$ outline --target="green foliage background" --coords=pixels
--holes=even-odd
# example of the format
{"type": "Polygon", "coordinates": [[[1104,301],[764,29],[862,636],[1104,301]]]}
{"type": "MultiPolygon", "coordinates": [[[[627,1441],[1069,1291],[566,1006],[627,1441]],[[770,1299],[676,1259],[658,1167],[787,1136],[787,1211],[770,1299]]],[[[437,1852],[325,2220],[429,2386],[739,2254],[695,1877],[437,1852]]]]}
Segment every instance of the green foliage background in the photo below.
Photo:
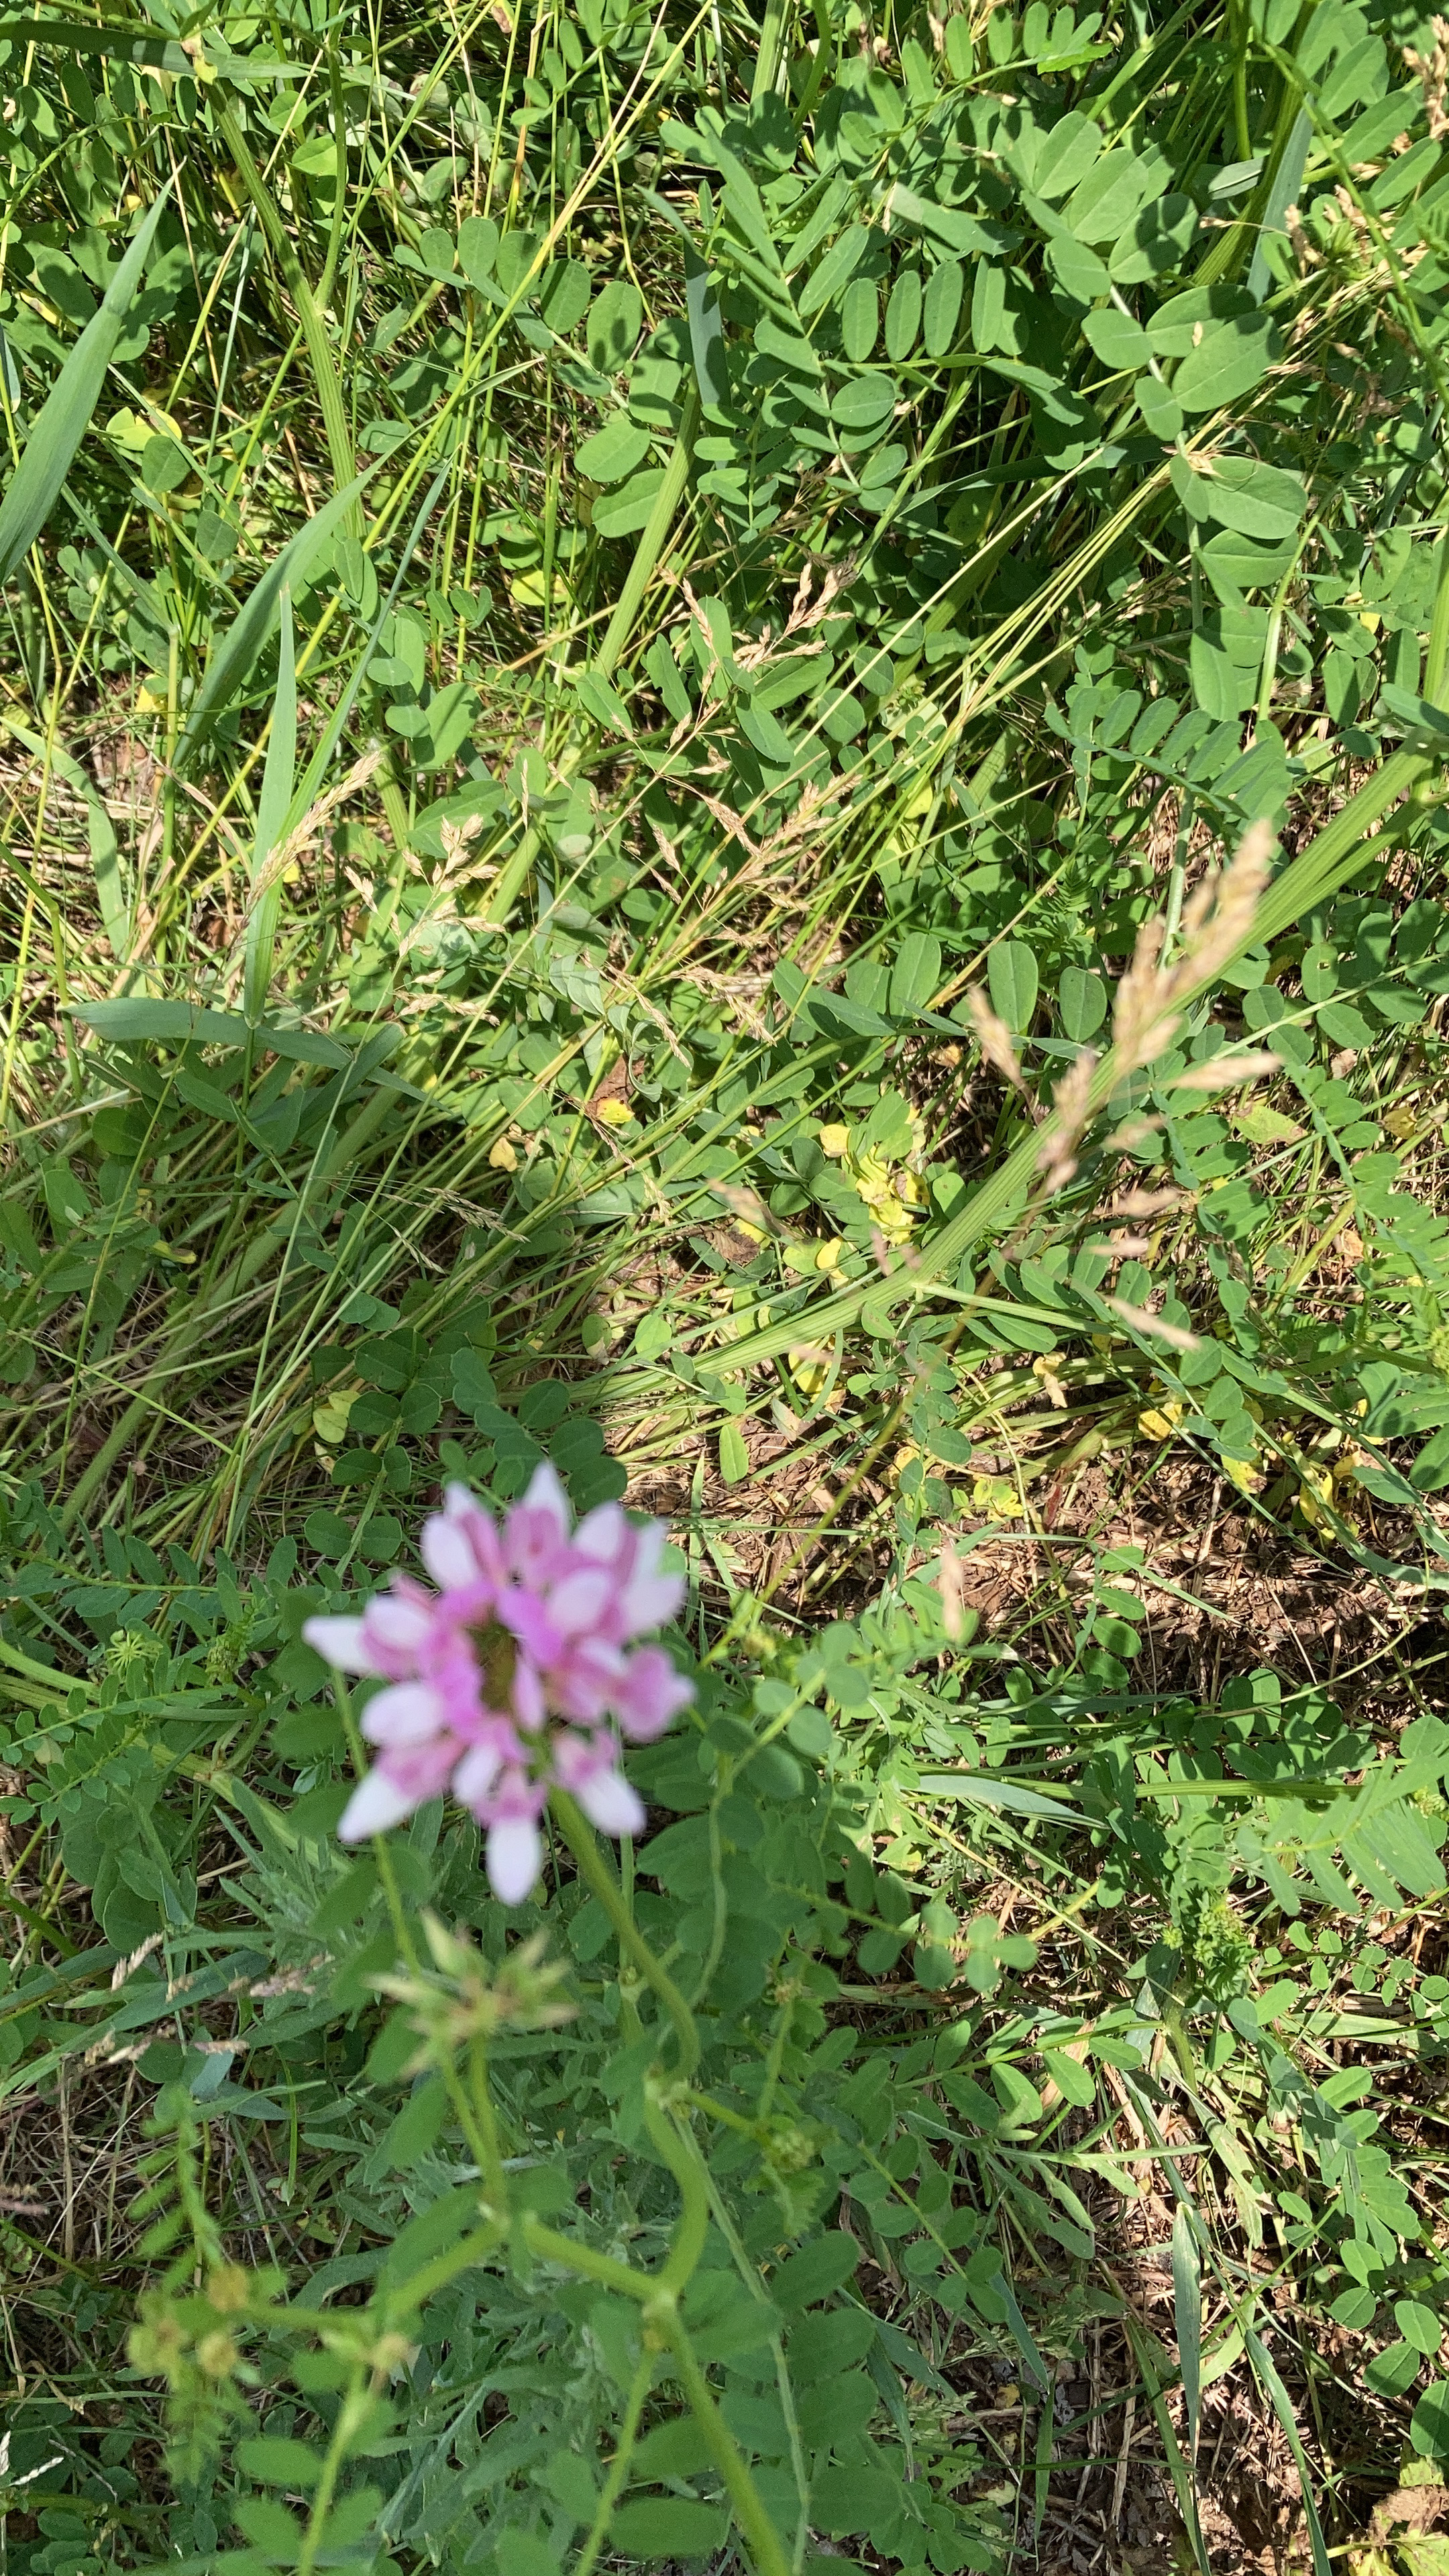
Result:
{"type": "MultiPolygon", "coordinates": [[[[1413,7],[1279,0],[1103,12],[701,6],[171,12],[5,18],[0,390],[5,412],[0,1307],[4,1898],[0,2087],[13,2114],[0,2225],[13,2382],[0,2499],[21,2576],[427,2564],[482,2576],[767,2561],[705,2427],[716,2405],[786,2565],[1004,2571],[1049,2553],[1062,2494],[1117,2438],[1060,2394],[1104,2332],[1171,2482],[1181,2563],[1209,2568],[1198,2454],[1212,2389],[1242,2391],[1302,2475],[1304,2544],[1320,2576],[1384,2491],[1449,2460],[1437,2158],[1448,1729],[1432,1681],[1449,1465],[1449,1232],[1440,1213],[1449,621],[1444,545],[1446,67],[1413,7]],[[702,2057],[685,2077],[628,1940],[565,1841],[512,1925],[486,1897],[470,1824],[430,1809],[370,1857],[336,1846],[356,1735],[300,1625],[366,1596],[448,1473],[505,1503],[548,1455],[580,1508],[619,1494],[674,1515],[698,1707],[632,1768],[652,1813],[617,1900],[688,1999],[702,2057]],[[1142,1660],[1156,1573],[1117,1511],[1158,1479],[1247,1521],[1251,1544],[1414,1610],[1349,1689],[1258,1665],[1201,1687],[1142,1660]],[[485,2155],[436,1995],[494,1976],[515,1999],[486,2051],[507,2227],[476,2233],[485,2155]],[[1012,1532],[1071,1547],[1017,1613],[981,1633],[935,1565],[1012,1532]],[[1277,855],[1258,914],[1194,981],[1193,885],[1265,821],[1277,855]],[[1170,2230],[1171,2324],[1134,2309],[1103,2250],[1147,2163],[1170,2230]],[[1123,969],[1156,918],[1183,1007],[1145,1063],[1109,1045],[1123,969]],[[540,1933],[574,2014],[557,2027],[507,1985],[506,1944],[540,1933]],[[681,2343],[607,2270],[676,2262],[681,2343]],[[1071,1082],[1091,1086],[1054,1194],[1041,1175],[1071,1082]],[[478,1952],[417,1948],[425,1905],[478,1952]]],[[[1431,2576],[1431,2541],[1362,2564],[1431,2576]]]]}

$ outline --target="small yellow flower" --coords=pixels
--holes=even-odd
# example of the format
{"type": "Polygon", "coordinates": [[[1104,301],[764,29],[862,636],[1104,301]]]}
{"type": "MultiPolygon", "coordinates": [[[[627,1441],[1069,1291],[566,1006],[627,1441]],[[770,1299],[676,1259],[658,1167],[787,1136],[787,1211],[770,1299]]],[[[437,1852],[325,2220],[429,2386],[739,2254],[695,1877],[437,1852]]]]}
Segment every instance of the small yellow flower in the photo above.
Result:
{"type": "Polygon", "coordinates": [[[845,1124],[831,1123],[822,1126],[819,1131],[820,1150],[829,1158],[842,1159],[848,1151],[849,1132],[845,1124]]]}
{"type": "Polygon", "coordinates": [[[597,1116],[601,1124],[610,1128],[618,1129],[632,1123],[634,1114],[627,1101],[618,1097],[608,1097],[597,1104],[597,1116]]]}
{"type": "Polygon", "coordinates": [[[140,716],[163,714],[167,713],[167,701],[164,695],[159,696],[144,684],[138,689],[135,705],[135,713],[140,716]]]}
{"type": "Polygon", "coordinates": [[[496,1140],[489,1153],[488,1160],[491,1167],[509,1173],[516,1169],[518,1161],[516,1150],[506,1138],[501,1137],[496,1140]]]}

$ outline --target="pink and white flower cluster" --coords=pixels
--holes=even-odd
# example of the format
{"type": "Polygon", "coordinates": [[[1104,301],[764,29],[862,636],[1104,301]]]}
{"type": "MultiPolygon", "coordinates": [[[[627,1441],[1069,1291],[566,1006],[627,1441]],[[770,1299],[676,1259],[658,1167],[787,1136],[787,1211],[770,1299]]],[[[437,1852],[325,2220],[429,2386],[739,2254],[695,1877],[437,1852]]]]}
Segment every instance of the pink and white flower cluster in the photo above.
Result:
{"type": "Polygon", "coordinates": [[[643,1742],[659,1735],[694,1694],[664,1649],[631,1642],[673,1615],[683,1598],[683,1578],[660,1570],[666,1531],[662,1521],[637,1525],[613,1502],[592,1510],[577,1527],[553,1467],[542,1465],[500,1525],[461,1484],[447,1486],[444,1509],[424,1524],[419,1551],[437,1593],[402,1574],[357,1617],[321,1616],[307,1620],[302,1634],[335,1668],[385,1681],[362,1714],[362,1733],[380,1752],[338,1825],[342,1841],[355,1842],[387,1829],[448,1788],[486,1829],[486,1869],[495,1894],[505,1903],[521,1903],[535,1884],[542,1858],[541,1816],[553,1787],[567,1790],[597,1827],[615,1837],[642,1828],[644,1807],[621,1770],[618,1734],[643,1742]]]}

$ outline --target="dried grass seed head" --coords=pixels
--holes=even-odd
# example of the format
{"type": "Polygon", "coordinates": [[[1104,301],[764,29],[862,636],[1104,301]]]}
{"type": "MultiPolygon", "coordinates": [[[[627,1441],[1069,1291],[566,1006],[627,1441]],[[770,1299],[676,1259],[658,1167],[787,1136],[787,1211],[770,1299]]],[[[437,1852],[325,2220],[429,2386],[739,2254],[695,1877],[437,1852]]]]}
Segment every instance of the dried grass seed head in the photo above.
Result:
{"type": "Polygon", "coordinates": [[[1012,1033],[994,1009],[985,991],[980,986],[971,986],[965,997],[982,1055],[1024,1099],[1029,1097],[1012,1033]]]}

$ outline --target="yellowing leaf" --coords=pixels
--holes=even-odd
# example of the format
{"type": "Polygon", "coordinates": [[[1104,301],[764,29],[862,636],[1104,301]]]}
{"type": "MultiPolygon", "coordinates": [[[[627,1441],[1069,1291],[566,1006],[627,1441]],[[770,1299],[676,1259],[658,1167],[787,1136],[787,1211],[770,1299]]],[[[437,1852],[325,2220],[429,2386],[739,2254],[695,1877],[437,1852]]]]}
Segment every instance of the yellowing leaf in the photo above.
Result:
{"type": "Polygon", "coordinates": [[[333,1448],[345,1437],[352,1408],[359,1390],[355,1387],[349,1390],[332,1391],[314,1406],[312,1419],[314,1431],[319,1439],[333,1448]]]}
{"type": "Polygon", "coordinates": [[[1149,1407],[1138,1415],[1138,1430],[1145,1437],[1161,1441],[1169,1439],[1183,1415],[1184,1407],[1176,1402],[1158,1407],[1149,1407]]]}
{"type": "Polygon", "coordinates": [[[1222,1462],[1225,1473],[1239,1490],[1249,1494],[1260,1490],[1265,1480],[1263,1475],[1252,1461],[1224,1457],[1222,1462]]]}
{"type": "Polygon", "coordinates": [[[1262,1103],[1254,1103],[1232,1116],[1233,1127],[1250,1143],[1263,1148],[1298,1140],[1304,1133],[1302,1125],[1293,1118],[1262,1103]]]}
{"type": "Polygon", "coordinates": [[[793,1345],[787,1352],[787,1361],[797,1385],[804,1394],[811,1395],[824,1385],[830,1370],[830,1356],[816,1344],[793,1345]]]}

